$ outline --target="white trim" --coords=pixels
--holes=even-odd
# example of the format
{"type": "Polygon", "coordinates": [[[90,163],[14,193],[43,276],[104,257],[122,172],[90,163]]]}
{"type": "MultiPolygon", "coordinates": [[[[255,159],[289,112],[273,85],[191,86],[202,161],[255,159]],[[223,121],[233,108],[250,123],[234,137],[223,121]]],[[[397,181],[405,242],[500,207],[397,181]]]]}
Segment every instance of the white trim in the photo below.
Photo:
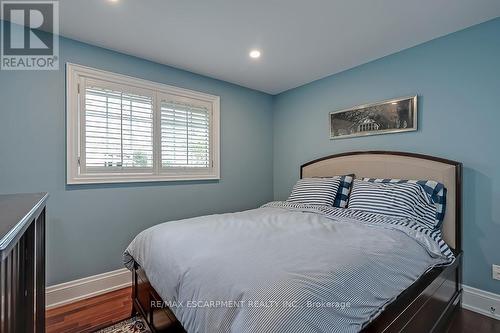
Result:
{"type": "Polygon", "coordinates": [[[132,182],[182,181],[187,180],[216,180],[220,178],[220,97],[204,93],[145,80],[79,65],[66,63],[66,133],[67,147],[66,184],[75,184],[117,183],[132,182]],[[152,95],[154,104],[154,119],[159,120],[159,107],[158,99],[160,94],[166,94],[181,98],[194,99],[209,104],[212,111],[211,118],[212,127],[211,148],[211,166],[202,172],[198,170],[175,170],[167,172],[161,169],[159,160],[161,148],[159,143],[161,139],[158,124],[153,124],[153,167],[150,172],[139,173],[135,170],[103,173],[81,173],[80,169],[85,169],[85,162],[83,158],[79,163],[80,154],[85,154],[81,151],[83,137],[79,125],[81,121],[79,107],[84,104],[80,100],[84,94],[78,93],[87,80],[96,80],[109,82],[109,84],[117,84],[148,91],[152,95]]]}
{"type": "Polygon", "coordinates": [[[464,285],[463,286],[463,290],[462,307],[465,309],[490,317],[495,319],[500,320],[500,295],[479,289],[464,285]],[[495,310],[493,313],[489,308],[494,308],[495,310]]]}
{"type": "Polygon", "coordinates": [[[68,180],[67,184],[73,185],[78,184],[102,184],[125,183],[155,182],[174,181],[185,181],[208,180],[219,180],[220,176],[208,174],[193,175],[191,176],[185,175],[180,176],[176,175],[154,175],[134,176],[134,178],[130,178],[130,176],[124,175],[109,175],[95,176],[94,177],[88,176],[84,178],[76,178],[70,182],[68,180]]]}
{"type": "Polygon", "coordinates": [[[75,71],[88,78],[94,78],[100,80],[104,79],[113,82],[119,80],[120,83],[141,88],[145,88],[166,93],[203,100],[214,100],[219,99],[219,96],[209,94],[169,85],[129,76],[93,68],[68,62],[66,65],[67,67],[67,74],[71,75],[75,71]]]}
{"type": "Polygon", "coordinates": [[[92,297],[100,295],[116,290],[130,286],[132,283],[132,274],[127,268],[120,269],[92,276],[47,287],[46,290],[46,309],[50,309],[54,308],[92,297]]]}

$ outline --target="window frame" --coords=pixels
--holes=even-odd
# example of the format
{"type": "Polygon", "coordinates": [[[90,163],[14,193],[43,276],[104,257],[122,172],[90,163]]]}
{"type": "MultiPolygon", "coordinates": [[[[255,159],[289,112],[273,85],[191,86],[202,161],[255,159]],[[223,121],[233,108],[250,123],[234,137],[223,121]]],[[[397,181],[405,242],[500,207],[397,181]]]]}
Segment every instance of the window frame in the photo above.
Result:
{"type": "Polygon", "coordinates": [[[220,97],[213,95],[141,79],[75,64],[67,63],[66,68],[66,168],[66,181],[67,185],[76,184],[95,184],[118,183],[148,182],[207,180],[220,180],[220,97]],[[153,95],[153,168],[137,168],[123,169],[118,172],[110,169],[99,172],[86,172],[83,146],[85,141],[83,126],[84,112],[79,111],[84,102],[84,94],[79,92],[87,80],[107,81],[112,86],[122,86],[132,93],[140,91],[153,95]],[[210,145],[211,165],[207,168],[188,167],[172,168],[165,168],[161,166],[161,96],[176,96],[181,100],[196,100],[211,106],[210,123],[210,145]]]}

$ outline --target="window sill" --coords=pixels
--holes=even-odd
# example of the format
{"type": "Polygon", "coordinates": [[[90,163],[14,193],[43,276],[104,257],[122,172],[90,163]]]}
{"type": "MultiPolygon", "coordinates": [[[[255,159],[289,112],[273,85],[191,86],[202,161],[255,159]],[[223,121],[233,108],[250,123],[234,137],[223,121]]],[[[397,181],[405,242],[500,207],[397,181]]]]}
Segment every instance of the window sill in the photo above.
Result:
{"type": "Polygon", "coordinates": [[[185,176],[177,175],[159,175],[136,176],[132,177],[128,176],[110,176],[108,175],[100,177],[96,176],[82,176],[78,177],[68,178],[66,183],[67,185],[90,184],[108,184],[129,183],[162,182],[192,181],[215,180],[220,180],[220,176],[213,174],[198,174],[194,175],[183,175],[185,176]]]}

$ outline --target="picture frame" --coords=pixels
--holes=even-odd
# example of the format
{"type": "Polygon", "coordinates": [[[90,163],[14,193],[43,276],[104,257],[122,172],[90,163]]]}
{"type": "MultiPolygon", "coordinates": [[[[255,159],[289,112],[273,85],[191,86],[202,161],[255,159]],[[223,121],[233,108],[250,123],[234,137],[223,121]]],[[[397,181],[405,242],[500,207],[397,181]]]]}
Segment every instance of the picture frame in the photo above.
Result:
{"type": "Polygon", "coordinates": [[[383,134],[416,131],[418,128],[417,124],[418,118],[418,105],[417,103],[418,95],[413,96],[398,98],[372,103],[354,106],[349,108],[331,112],[329,113],[330,131],[330,139],[340,139],[383,134]]]}

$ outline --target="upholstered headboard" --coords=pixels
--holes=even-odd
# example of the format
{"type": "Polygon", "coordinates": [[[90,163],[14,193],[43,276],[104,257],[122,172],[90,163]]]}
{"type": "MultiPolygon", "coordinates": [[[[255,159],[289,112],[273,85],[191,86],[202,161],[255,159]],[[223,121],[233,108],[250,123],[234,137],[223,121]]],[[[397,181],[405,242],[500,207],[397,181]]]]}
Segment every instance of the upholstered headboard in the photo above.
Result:
{"type": "Polygon", "coordinates": [[[412,153],[377,151],[368,151],[366,152],[352,152],[328,156],[307,163],[301,166],[301,177],[324,177],[348,174],[355,174],[356,178],[368,177],[373,178],[391,178],[425,180],[433,180],[443,183],[447,190],[447,202],[445,216],[442,227],[443,237],[449,246],[456,250],[461,251],[461,233],[462,213],[461,209],[462,187],[462,167],[461,163],[440,158],[412,153]]]}

